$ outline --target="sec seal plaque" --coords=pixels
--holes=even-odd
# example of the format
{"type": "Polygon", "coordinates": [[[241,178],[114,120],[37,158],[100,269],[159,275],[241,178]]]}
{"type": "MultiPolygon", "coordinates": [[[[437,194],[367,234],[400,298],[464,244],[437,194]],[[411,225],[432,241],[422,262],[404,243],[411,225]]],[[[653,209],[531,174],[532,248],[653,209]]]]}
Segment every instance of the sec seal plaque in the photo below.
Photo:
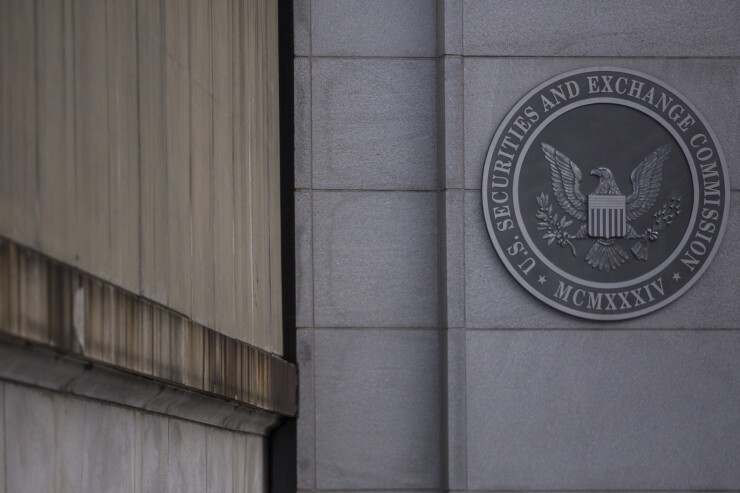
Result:
{"type": "Polygon", "coordinates": [[[599,320],[627,319],[652,312],[675,300],[697,281],[715,255],[725,228],[729,207],[729,180],[723,155],[712,131],[696,109],[674,89],[646,74],[620,68],[600,67],[567,72],[538,86],[517,103],[498,128],[487,153],[482,186],[483,208],[487,227],[495,249],[510,273],[532,294],[554,308],[576,316],[599,320]]]}

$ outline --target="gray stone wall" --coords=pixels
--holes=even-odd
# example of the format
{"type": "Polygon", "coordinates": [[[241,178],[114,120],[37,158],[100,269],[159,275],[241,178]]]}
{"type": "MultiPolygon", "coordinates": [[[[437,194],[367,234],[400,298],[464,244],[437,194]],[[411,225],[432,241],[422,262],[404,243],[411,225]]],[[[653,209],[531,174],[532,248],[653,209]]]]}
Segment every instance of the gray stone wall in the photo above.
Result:
{"type": "Polygon", "coordinates": [[[439,0],[295,0],[296,217],[300,416],[298,424],[298,477],[300,490],[486,491],[527,490],[687,490],[740,489],[740,302],[740,264],[735,246],[740,240],[740,28],[740,3],[731,1],[439,0]],[[733,190],[728,228],[718,254],[700,281],[686,294],[663,310],[631,321],[603,324],[576,319],[548,308],[520,287],[499,261],[487,234],[480,203],[480,185],[485,153],[499,123],[515,102],[540,82],[568,70],[605,64],[640,70],[669,83],[695,105],[715,131],[729,167],[733,190]]]}
{"type": "Polygon", "coordinates": [[[150,492],[266,492],[266,437],[220,429],[196,423],[0,380],[0,493],[150,492]]]}

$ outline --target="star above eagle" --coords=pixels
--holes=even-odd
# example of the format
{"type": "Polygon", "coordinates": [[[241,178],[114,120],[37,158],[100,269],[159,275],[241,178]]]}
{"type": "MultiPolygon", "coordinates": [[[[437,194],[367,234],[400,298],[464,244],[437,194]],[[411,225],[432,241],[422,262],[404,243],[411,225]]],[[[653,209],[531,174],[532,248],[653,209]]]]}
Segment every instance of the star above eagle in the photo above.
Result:
{"type": "Polygon", "coordinates": [[[583,222],[576,234],[572,235],[564,231],[564,227],[572,223],[563,218],[559,223],[550,216],[552,209],[544,195],[538,200],[540,210],[537,215],[541,229],[549,230],[544,237],[552,241],[557,240],[560,245],[569,244],[575,255],[575,250],[569,240],[592,238],[596,240],[585,257],[586,262],[594,268],[603,271],[614,271],[629,259],[628,253],[616,242],[616,238],[637,239],[646,241],[636,243],[632,250],[639,260],[647,260],[647,243],[657,240],[657,232],[667,226],[679,211],[678,203],[680,199],[672,199],[670,206],[666,205],[656,214],[653,226],[640,235],[630,223],[653,209],[661,189],[663,165],[670,155],[671,144],[662,145],[643,159],[631,173],[632,193],[625,197],[619,188],[612,171],[606,167],[597,167],[589,173],[599,178],[599,183],[592,193],[587,196],[580,191],[582,176],[580,168],[568,157],[551,145],[543,142],[542,149],[549,165],[553,192],[561,208],[574,220],[583,222]],[[590,213],[597,203],[616,203],[617,214],[598,216],[599,209],[595,209],[596,215],[590,213]],[[613,227],[614,218],[620,218],[626,226],[625,231],[613,227]],[[597,225],[602,229],[594,227],[599,216],[601,222],[607,224],[613,233],[606,233],[602,224],[597,225]],[[590,209],[589,201],[593,202],[590,209]]]}

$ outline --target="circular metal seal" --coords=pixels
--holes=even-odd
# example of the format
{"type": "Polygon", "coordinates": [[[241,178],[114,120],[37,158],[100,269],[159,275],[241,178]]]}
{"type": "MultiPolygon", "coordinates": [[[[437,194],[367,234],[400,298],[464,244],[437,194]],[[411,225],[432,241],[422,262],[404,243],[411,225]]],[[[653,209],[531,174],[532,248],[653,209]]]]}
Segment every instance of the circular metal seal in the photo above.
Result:
{"type": "Polygon", "coordinates": [[[706,121],[684,97],[668,85],[648,75],[631,70],[609,67],[595,67],[566,73],[542,83],[518,102],[500,125],[490,145],[483,174],[482,193],[484,216],[493,245],[508,270],[529,292],[552,307],[572,315],[597,320],[617,320],[641,316],[663,307],[688,290],[701,276],[716,253],[726,226],[729,207],[729,179],[722,151],[706,121]]]}

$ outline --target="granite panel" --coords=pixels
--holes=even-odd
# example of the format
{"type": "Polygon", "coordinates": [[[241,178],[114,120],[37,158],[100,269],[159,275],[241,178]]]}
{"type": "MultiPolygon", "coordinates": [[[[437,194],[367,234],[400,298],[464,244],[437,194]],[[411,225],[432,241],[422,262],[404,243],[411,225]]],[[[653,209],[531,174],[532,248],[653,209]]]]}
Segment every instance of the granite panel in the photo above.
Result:
{"type": "Polygon", "coordinates": [[[311,12],[311,0],[293,0],[293,30],[294,54],[297,56],[310,56],[311,52],[311,20],[310,16],[311,12]]]}
{"type": "Polygon", "coordinates": [[[308,192],[295,192],[294,196],[295,218],[295,256],[296,264],[295,268],[296,310],[296,327],[313,327],[313,257],[312,248],[313,238],[312,215],[312,194],[308,192]]]}
{"type": "Polygon", "coordinates": [[[207,489],[206,454],[206,431],[204,426],[173,419],[169,419],[169,450],[168,485],[170,493],[201,493],[207,489]]]}
{"type": "Polygon", "coordinates": [[[465,58],[464,63],[464,136],[465,188],[480,188],[486,153],[498,126],[513,106],[528,92],[542,82],[560,74],[574,69],[605,65],[637,70],[658,78],[684,95],[697,109],[714,131],[725,155],[733,188],[740,189],[740,140],[735,136],[740,135],[740,105],[734,103],[733,97],[740,89],[740,61],[735,59],[661,59],[601,58],[519,58],[499,59],[465,58]]]}
{"type": "Polygon", "coordinates": [[[8,383],[5,383],[5,441],[6,445],[5,456],[5,490],[13,493],[36,493],[54,490],[54,466],[55,427],[53,398],[49,393],[8,383]]]}
{"type": "Polygon", "coordinates": [[[740,32],[736,26],[740,17],[740,3],[732,0],[718,0],[710,2],[698,0],[655,0],[648,2],[636,0],[614,0],[599,2],[588,0],[550,0],[546,2],[535,0],[464,0],[464,55],[509,56],[645,56],[703,57],[738,56],[740,52],[740,32]]]}
{"type": "Polygon", "coordinates": [[[441,194],[441,198],[444,202],[444,248],[443,259],[445,272],[444,287],[444,318],[443,322],[447,328],[458,327],[463,327],[465,323],[465,282],[464,259],[464,192],[460,190],[449,190],[441,194]]]}
{"type": "Polygon", "coordinates": [[[137,492],[148,493],[166,492],[169,463],[168,434],[168,419],[162,416],[138,412],[136,416],[137,452],[136,458],[137,462],[137,492]]]}
{"type": "Polygon", "coordinates": [[[467,331],[467,369],[468,395],[468,489],[473,490],[737,490],[740,486],[740,442],[736,439],[740,431],[740,332],[734,331],[467,331]]]}
{"type": "Polygon", "coordinates": [[[438,126],[439,136],[440,167],[439,174],[446,189],[463,187],[463,107],[462,103],[463,89],[463,82],[462,57],[443,57],[438,61],[439,109],[439,122],[438,126]]]}
{"type": "Polygon", "coordinates": [[[319,189],[436,189],[437,128],[436,119],[436,61],[415,59],[314,59],[312,63],[312,153],[313,187],[319,189]]]}
{"type": "Polygon", "coordinates": [[[90,407],[91,401],[74,398],[61,394],[53,394],[55,427],[56,431],[54,451],[55,481],[55,492],[64,493],[78,493],[83,491],[83,467],[85,462],[84,458],[86,453],[86,412],[90,407]]]}
{"type": "Polygon", "coordinates": [[[467,489],[467,440],[466,417],[467,392],[466,377],[466,335],[464,329],[451,329],[444,332],[445,344],[442,360],[444,375],[443,397],[444,413],[443,428],[445,448],[444,453],[446,460],[444,472],[444,487],[449,490],[456,491],[467,489]]]}
{"type": "Polygon", "coordinates": [[[135,414],[128,409],[92,402],[86,402],[84,406],[85,425],[84,430],[84,449],[82,473],[82,491],[89,492],[97,492],[132,491],[134,487],[132,471],[134,467],[133,463],[135,442],[135,414]]]}
{"type": "Polygon", "coordinates": [[[437,326],[437,215],[436,192],[314,192],[314,279],[315,327],[366,327],[437,326]]]}
{"type": "Polygon", "coordinates": [[[311,110],[311,61],[307,58],[295,58],[294,63],[294,188],[299,189],[311,188],[311,162],[312,158],[311,110]]]}
{"type": "Polygon", "coordinates": [[[315,460],[315,397],[314,374],[314,331],[310,329],[299,329],[296,334],[297,357],[299,380],[299,416],[297,422],[297,489],[314,490],[316,485],[315,476],[316,469],[315,460]]]}
{"type": "Polygon", "coordinates": [[[463,47],[463,0],[437,0],[437,55],[461,55],[463,47]]]}
{"type": "Polygon", "coordinates": [[[312,55],[317,56],[373,56],[396,57],[431,57],[435,56],[436,40],[436,31],[435,2],[428,0],[313,0],[311,15],[312,55]]]}
{"type": "Polygon", "coordinates": [[[315,343],[316,387],[316,489],[351,490],[437,488],[439,484],[439,371],[438,332],[434,330],[380,330],[317,330],[315,343]]]}

